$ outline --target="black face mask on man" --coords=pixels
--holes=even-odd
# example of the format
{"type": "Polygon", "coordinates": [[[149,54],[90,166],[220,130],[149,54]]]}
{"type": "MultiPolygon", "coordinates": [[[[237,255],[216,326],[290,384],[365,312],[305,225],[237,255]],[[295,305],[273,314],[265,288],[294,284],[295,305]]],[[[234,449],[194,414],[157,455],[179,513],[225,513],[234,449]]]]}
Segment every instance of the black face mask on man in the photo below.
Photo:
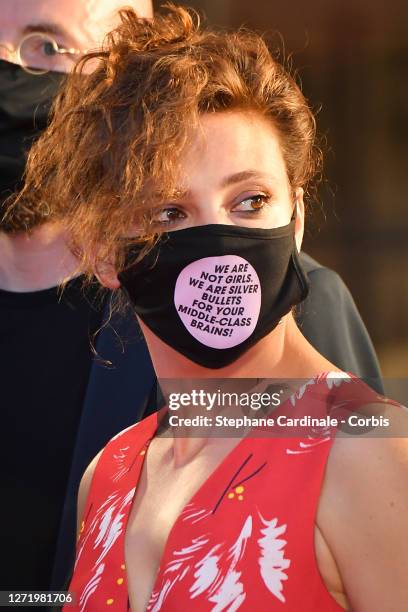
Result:
{"type": "MultiPolygon", "coordinates": [[[[131,265],[119,274],[119,280],[136,313],[151,331],[171,347],[194,362],[208,368],[220,368],[231,364],[276,327],[281,319],[295,305],[304,300],[308,293],[309,282],[300,264],[295,239],[295,219],[287,225],[272,229],[261,229],[230,225],[206,225],[165,233],[142,260],[131,265]]],[[[139,252],[135,246],[128,254],[133,257],[139,252]]]]}
{"type": "Polygon", "coordinates": [[[13,219],[2,219],[7,207],[4,203],[11,194],[21,188],[23,175],[28,151],[36,138],[40,135],[47,126],[49,113],[52,102],[64,77],[64,73],[50,72],[36,75],[28,73],[21,66],[0,59],[0,229],[7,231],[16,231],[28,229],[42,221],[40,211],[25,211],[13,210],[13,219]]]}

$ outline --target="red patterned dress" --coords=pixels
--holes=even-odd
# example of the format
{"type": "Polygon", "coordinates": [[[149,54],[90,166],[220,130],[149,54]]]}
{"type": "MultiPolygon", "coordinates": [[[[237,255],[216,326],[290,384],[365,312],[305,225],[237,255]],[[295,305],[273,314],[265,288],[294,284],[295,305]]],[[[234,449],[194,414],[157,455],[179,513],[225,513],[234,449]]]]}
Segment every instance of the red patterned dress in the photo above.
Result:
{"type": "MultiPolygon", "coordinates": [[[[317,567],[314,545],[315,518],[327,459],[335,435],[293,437],[244,437],[205,481],[180,513],[168,536],[147,610],[151,612],[265,611],[282,610],[286,612],[339,612],[343,609],[328,592],[317,567]]],[[[69,589],[76,594],[77,604],[63,609],[91,612],[113,611],[126,612],[130,609],[124,553],[124,541],[127,521],[148,448],[158,426],[158,415],[153,415],[117,435],[105,447],[95,470],[85,508],[83,525],[78,542],[75,569],[69,589]]],[[[311,402],[318,381],[327,401],[352,405],[387,401],[350,374],[327,373],[310,380],[290,398],[292,407],[311,402]]]]}

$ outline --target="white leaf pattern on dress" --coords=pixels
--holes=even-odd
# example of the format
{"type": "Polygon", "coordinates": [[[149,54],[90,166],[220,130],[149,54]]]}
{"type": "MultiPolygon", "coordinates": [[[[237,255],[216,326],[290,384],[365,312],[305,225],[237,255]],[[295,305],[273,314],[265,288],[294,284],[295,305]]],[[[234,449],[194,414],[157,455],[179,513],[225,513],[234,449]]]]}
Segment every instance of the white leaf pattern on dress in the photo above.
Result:
{"type": "Polygon", "coordinates": [[[101,580],[103,572],[105,568],[105,564],[101,563],[96,569],[95,573],[91,577],[85,586],[83,590],[79,599],[80,612],[86,611],[86,607],[89,597],[95,592],[98,585],[101,580]]]}
{"type": "Polygon", "coordinates": [[[149,607],[151,606],[152,598],[149,602],[148,606],[145,610],[151,610],[151,612],[157,612],[161,609],[164,602],[168,594],[173,587],[175,583],[183,579],[188,571],[188,568],[185,568],[181,574],[177,575],[171,580],[167,579],[161,590],[156,594],[155,601],[153,607],[149,607]]]}
{"type": "Polygon", "coordinates": [[[163,572],[163,582],[161,588],[153,593],[146,610],[153,612],[158,612],[175,584],[195,570],[193,575],[195,580],[189,590],[193,599],[208,591],[208,601],[215,604],[212,611],[219,612],[224,609],[237,610],[245,598],[243,585],[240,581],[242,572],[236,571],[236,566],[241,559],[245,551],[247,541],[252,535],[252,517],[248,516],[238,537],[234,544],[227,549],[224,543],[213,546],[201,559],[197,560],[197,554],[209,541],[205,535],[193,540],[190,546],[184,547],[178,551],[173,551],[173,558],[166,566],[163,572]],[[182,569],[182,572],[171,578],[169,574],[182,569]],[[224,559],[224,565],[221,569],[220,560],[224,559]],[[179,557],[184,554],[184,558],[179,557]]]}
{"type": "Polygon", "coordinates": [[[286,448],[286,454],[291,455],[305,454],[313,452],[314,448],[321,445],[321,444],[326,443],[331,440],[330,436],[326,437],[318,438],[317,439],[309,437],[310,442],[302,442],[304,441],[299,442],[295,448],[286,448]]]}
{"type": "Polygon", "coordinates": [[[128,451],[131,447],[129,446],[119,449],[119,454],[113,454],[113,458],[118,467],[117,471],[111,476],[112,482],[117,482],[123,475],[127,473],[129,467],[124,464],[124,461],[127,455],[124,451],[128,451]]]}
{"type": "Polygon", "coordinates": [[[189,590],[191,594],[192,599],[200,595],[205,591],[211,588],[217,580],[220,574],[220,570],[219,563],[221,555],[214,554],[220,549],[222,545],[218,544],[210,550],[201,561],[195,564],[196,571],[194,574],[195,581],[189,590]]]}
{"type": "Polygon", "coordinates": [[[191,569],[191,563],[187,563],[194,558],[194,554],[203,548],[208,542],[208,537],[203,535],[193,539],[190,545],[178,550],[172,552],[173,558],[166,566],[163,572],[163,580],[166,580],[159,589],[153,592],[147,606],[146,611],[156,612],[160,610],[167,596],[177,581],[182,580],[191,569]],[[182,570],[178,573],[173,577],[169,576],[180,570],[182,570]]]}
{"type": "Polygon", "coordinates": [[[337,371],[332,371],[324,374],[310,379],[305,383],[296,391],[290,396],[290,401],[294,407],[296,402],[302,398],[307,388],[312,385],[317,384],[323,379],[325,380],[328,388],[331,389],[335,386],[339,386],[343,383],[351,382],[352,379],[348,373],[342,371],[336,372],[337,371]]]}
{"type": "Polygon", "coordinates": [[[235,569],[244,554],[247,542],[252,534],[252,517],[250,514],[246,520],[242,529],[235,543],[230,547],[229,551],[228,560],[230,564],[225,574],[219,587],[214,594],[209,597],[209,601],[216,604],[211,612],[221,612],[226,609],[233,611],[238,609],[245,599],[246,595],[243,584],[240,580],[242,572],[235,569]]]}
{"type": "Polygon", "coordinates": [[[349,374],[345,372],[341,371],[337,372],[333,371],[334,372],[328,372],[325,377],[328,388],[331,389],[335,386],[339,386],[343,383],[348,383],[352,380],[349,374]]]}
{"type": "MultiPolygon", "coordinates": [[[[239,609],[246,597],[242,571],[237,567],[245,554],[247,543],[253,535],[253,519],[249,514],[235,542],[228,549],[225,543],[216,544],[198,560],[198,555],[210,541],[206,534],[194,539],[191,544],[173,552],[172,557],[162,572],[162,580],[160,588],[153,592],[147,607],[148,612],[159,612],[175,584],[191,576],[195,579],[189,589],[191,600],[195,599],[201,595],[207,595],[207,602],[214,604],[211,612],[233,612],[239,609]]],[[[261,576],[267,588],[279,601],[285,602],[282,583],[289,578],[284,571],[290,566],[290,560],[285,558],[283,550],[287,542],[279,538],[286,530],[286,525],[277,526],[278,518],[267,521],[259,514],[263,526],[260,530],[262,537],[257,540],[261,553],[258,560],[261,576]]]]}
{"type": "Polygon", "coordinates": [[[264,519],[259,512],[260,518],[265,528],[260,530],[263,535],[258,541],[261,551],[259,559],[260,572],[264,582],[269,591],[278,598],[281,602],[285,603],[285,598],[282,592],[283,588],[282,582],[288,579],[287,575],[283,570],[289,568],[291,561],[284,558],[284,548],[287,543],[285,540],[279,538],[286,530],[286,525],[277,526],[277,517],[269,521],[264,519]]]}
{"type": "Polygon", "coordinates": [[[126,516],[126,508],[131,502],[134,496],[135,488],[133,488],[126,494],[110,505],[102,516],[99,525],[99,532],[95,541],[94,550],[101,546],[102,550],[95,564],[96,565],[102,561],[109,551],[121,533],[123,529],[124,524],[123,520],[126,516]]]}
{"type": "Polygon", "coordinates": [[[92,521],[85,533],[78,552],[75,564],[76,567],[85,545],[90,538],[92,534],[97,533],[93,547],[93,551],[101,547],[101,552],[93,567],[95,573],[85,586],[80,596],[80,605],[84,602],[81,611],[84,610],[89,598],[96,590],[101,578],[105,565],[102,561],[108,553],[122,532],[124,523],[123,520],[126,516],[127,512],[127,507],[131,504],[135,490],[135,487],[125,494],[121,495],[117,492],[112,493],[104,503],[98,508],[92,521]]]}
{"type": "Polygon", "coordinates": [[[119,493],[120,492],[116,491],[111,493],[101,506],[97,510],[93,519],[91,523],[86,527],[79,544],[76,558],[74,571],[81,557],[83,551],[87,542],[97,527],[100,517],[105,509],[111,502],[119,497],[119,493]]]}
{"type": "Polygon", "coordinates": [[[184,522],[189,520],[193,524],[202,520],[206,518],[211,515],[211,511],[204,509],[197,509],[194,505],[190,503],[183,511],[180,516],[184,522]]]}
{"type": "Polygon", "coordinates": [[[308,386],[314,385],[315,383],[315,379],[313,378],[309,380],[290,396],[290,402],[291,402],[294,407],[296,403],[296,402],[302,398],[308,386]]]}

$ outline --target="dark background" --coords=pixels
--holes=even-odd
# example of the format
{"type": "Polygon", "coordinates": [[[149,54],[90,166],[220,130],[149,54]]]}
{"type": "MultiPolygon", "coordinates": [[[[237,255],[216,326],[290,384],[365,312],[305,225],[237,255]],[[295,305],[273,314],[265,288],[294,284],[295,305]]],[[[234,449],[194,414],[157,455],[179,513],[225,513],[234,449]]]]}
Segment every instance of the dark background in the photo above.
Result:
{"type": "MultiPolygon", "coordinates": [[[[320,203],[310,203],[304,250],[324,264],[339,272],[351,291],[376,347],[384,374],[388,377],[408,377],[408,55],[408,0],[306,0],[192,0],[177,3],[193,7],[204,13],[211,25],[237,27],[243,24],[261,32],[267,31],[273,47],[277,44],[276,30],[284,37],[286,55],[291,54],[293,66],[299,73],[305,94],[314,109],[321,108],[317,118],[320,134],[325,136],[325,182],[320,191],[320,203]]],[[[156,10],[161,3],[155,2],[156,10]]]]}

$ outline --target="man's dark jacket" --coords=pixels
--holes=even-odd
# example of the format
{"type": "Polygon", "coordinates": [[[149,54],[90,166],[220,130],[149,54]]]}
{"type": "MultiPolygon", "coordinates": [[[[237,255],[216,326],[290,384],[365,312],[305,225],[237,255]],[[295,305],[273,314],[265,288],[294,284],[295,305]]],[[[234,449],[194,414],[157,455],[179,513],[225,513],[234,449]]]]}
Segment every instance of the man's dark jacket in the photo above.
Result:
{"type": "MultiPolygon", "coordinates": [[[[96,347],[98,354],[103,361],[96,360],[92,366],[75,446],[56,551],[51,589],[60,589],[65,585],[72,569],[75,548],[77,491],[81,477],[87,466],[108,440],[118,432],[141,419],[156,404],[156,379],[146,345],[129,310],[128,316],[114,316],[110,323],[100,332],[96,347]],[[112,366],[107,367],[104,361],[112,362],[112,366]],[[118,338],[123,339],[124,345],[118,338]]],[[[303,252],[300,259],[309,277],[311,288],[308,298],[299,308],[297,318],[301,331],[314,347],[335,365],[364,379],[381,393],[383,392],[378,363],[373,346],[350,293],[337,273],[320,265],[303,252]]]]}

